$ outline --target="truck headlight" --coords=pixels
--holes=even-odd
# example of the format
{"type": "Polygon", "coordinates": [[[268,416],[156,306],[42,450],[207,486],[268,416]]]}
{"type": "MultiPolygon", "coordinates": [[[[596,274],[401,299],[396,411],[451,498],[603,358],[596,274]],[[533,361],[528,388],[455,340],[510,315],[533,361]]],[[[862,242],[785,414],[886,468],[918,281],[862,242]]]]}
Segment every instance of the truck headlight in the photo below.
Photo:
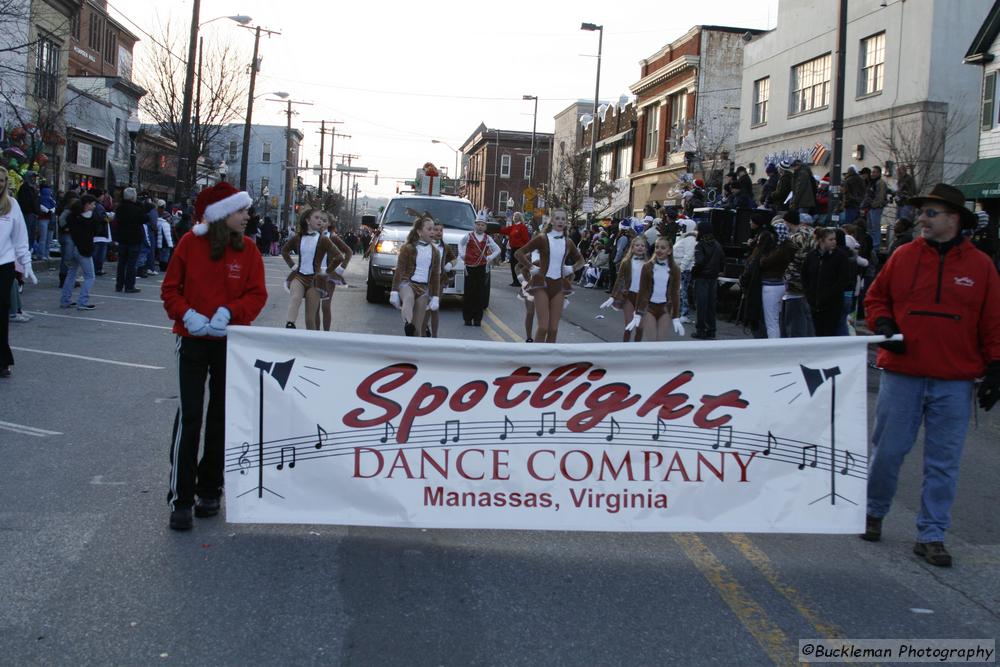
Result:
{"type": "Polygon", "coordinates": [[[382,254],[398,254],[402,244],[400,241],[384,240],[378,242],[376,246],[376,252],[382,254]]]}

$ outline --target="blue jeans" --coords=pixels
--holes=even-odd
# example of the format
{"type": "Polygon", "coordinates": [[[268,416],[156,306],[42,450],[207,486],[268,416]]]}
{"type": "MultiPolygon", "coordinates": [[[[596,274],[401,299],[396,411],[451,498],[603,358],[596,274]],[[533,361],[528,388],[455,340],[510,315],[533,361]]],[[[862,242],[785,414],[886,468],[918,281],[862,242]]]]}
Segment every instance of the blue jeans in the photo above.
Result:
{"type": "Polygon", "coordinates": [[[845,207],[842,215],[840,220],[841,225],[853,223],[859,216],[860,212],[859,208],[855,207],[845,207]]]}
{"type": "Polygon", "coordinates": [[[690,318],[690,307],[688,294],[691,287],[692,275],[692,270],[681,271],[680,298],[681,305],[680,310],[682,317],[690,318]]]}
{"type": "Polygon", "coordinates": [[[876,250],[881,246],[881,221],[883,209],[879,208],[871,208],[868,212],[868,231],[873,241],[873,245],[876,250]]]}
{"type": "Polygon", "coordinates": [[[83,274],[83,282],[77,303],[78,308],[87,305],[89,301],[89,292],[95,280],[93,258],[80,255],[74,243],[70,239],[68,243],[63,249],[63,256],[66,262],[68,271],[62,288],[60,302],[61,307],[68,307],[71,302],[77,272],[78,268],[83,274]]]}
{"type": "Polygon", "coordinates": [[[883,371],[877,400],[875,426],[872,437],[873,448],[869,468],[867,511],[869,515],[881,518],[888,513],[897,487],[899,472],[904,459],[914,445],[922,422],[925,429],[923,480],[920,510],[917,519],[918,542],[942,541],[951,521],[950,509],[955,497],[961,456],[972,408],[973,382],[938,380],[883,371]]]}
{"type": "Polygon", "coordinates": [[[696,333],[713,338],[716,336],[716,320],[717,280],[713,278],[695,278],[694,283],[694,293],[696,305],[696,333]]]}
{"type": "Polygon", "coordinates": [[[38,239],[33,246],[33,253],[44,259],[50,259],[49,246],[49,218],[39,218],[38,223],[38,239]]]}
{"type": "Polygon", "coordinates": [[[29,251],[34,251],[36,244],[36,238],[38,226],[38,216],[34,214],[29,214],[25,213],[23,216],[25,220],[28,236],[29,251]]]}
{"type": "Polygon", "coordinates": [[[107,255],[109,243],[105,241],[95,241],[94,243],[93,260],[95,273],[99,273],[103,272],[103,268],[107,255]]]}

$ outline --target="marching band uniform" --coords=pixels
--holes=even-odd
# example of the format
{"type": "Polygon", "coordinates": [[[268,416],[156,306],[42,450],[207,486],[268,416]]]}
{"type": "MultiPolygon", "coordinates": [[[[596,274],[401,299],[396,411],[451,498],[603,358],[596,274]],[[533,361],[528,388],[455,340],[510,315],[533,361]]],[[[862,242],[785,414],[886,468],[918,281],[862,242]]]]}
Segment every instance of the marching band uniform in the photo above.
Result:
{"type": "Polygon", "coordinates": [[[306,328],[310,330],[318,330],[317,316],[321,297],[326,290],[329,278],[322,268],[324,261],[335,266],[344,262],[344,257],[330,239],[322,236],[318,231],[293,235],[282,248],[281,255],[292,270],[286,280],[286,287],[291,296],[287,317],[286,328],[295,328],[294,324],[301,304],[304,298],[306,305],[305,312],[306,328]],[[291,253],[294,249],[300,262],[296,265],[292,260],[291,253]]]}
{"type": "Polygon", "coordinates": [[[417,336],[416,324],[424,324],[427,309],[436,310],[439,301],[441,274],[441,255],[431,242],[417,241],[413,243],[405,243],[400,250],[394,275],[390,299],[398,299],[404,322],[404,331],[407,336],[417,336]]]}
{"type": "MultiPolygon", "coordinates": [[[[489,263],[501,252],[497,243],[486,233],[479,234],[473,230],[459,241],[459,255],[464,260],[466,281],[465,279],[463,306],[463,316],[466,326],[480,326],[488,295],[487,290],[486,275],[489,269],[489,263]]],[[[481,215],[476,222],[485,222],[485,216],[481,215]]]]}

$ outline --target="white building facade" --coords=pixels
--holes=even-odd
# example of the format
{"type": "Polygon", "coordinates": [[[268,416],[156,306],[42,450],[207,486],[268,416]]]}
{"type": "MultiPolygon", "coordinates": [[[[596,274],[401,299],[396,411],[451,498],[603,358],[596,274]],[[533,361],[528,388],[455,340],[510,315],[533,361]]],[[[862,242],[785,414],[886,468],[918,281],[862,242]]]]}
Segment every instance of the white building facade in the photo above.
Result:
{"type": "MultiPolygon", "coordinates": [[[[979,98],[982,74],[961,61],[990,8],[991,0],[850,0],[846,34],[843,166],[869,167],[880,164],[890,177],[896,164],[906,164],[913,170],[919,187],[925,189],[935,182],[953,180],[976,159],[979,117],[978,106],[968,102],[979,98]]],[[[822,0],[780,0],[777,28],[752,40],[744,49],[737,162],[760,175],[768,163],[797,158],[814,164],[813,171],[819,177],[830,167],[836,62],[838,4],[822,0]]]]}

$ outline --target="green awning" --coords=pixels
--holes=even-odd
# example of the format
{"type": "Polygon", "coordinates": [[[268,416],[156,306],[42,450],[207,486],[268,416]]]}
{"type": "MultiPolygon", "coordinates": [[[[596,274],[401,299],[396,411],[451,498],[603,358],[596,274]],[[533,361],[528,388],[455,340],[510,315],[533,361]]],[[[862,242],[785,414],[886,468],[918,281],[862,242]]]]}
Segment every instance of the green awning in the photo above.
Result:
{"type": "Polygon", "coordinates": [[[972,164],[954,181],[953,185],[961,190],[968,200],[973,200],[995,198],[1000,198],[1000,158],[987,158],[978,160],[972,164]]]}

